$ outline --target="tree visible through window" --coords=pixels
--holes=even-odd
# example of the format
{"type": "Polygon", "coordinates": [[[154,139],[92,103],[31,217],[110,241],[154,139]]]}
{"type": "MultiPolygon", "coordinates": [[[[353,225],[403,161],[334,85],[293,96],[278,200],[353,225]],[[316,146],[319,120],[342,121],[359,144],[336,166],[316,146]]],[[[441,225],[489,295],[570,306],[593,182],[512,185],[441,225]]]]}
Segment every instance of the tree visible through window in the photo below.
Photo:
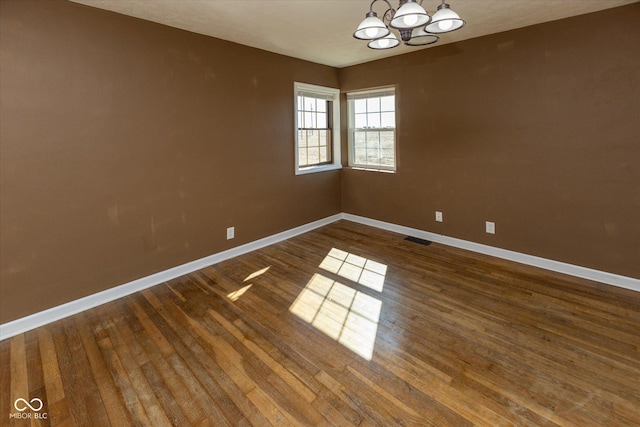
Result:
{"type": "Polygon", "coordinates": [[[356,167],[395,170],[396,160],[395,135],[395,93],[392,87],[378,90],[352,93],[348,94],[350,165],[356,167]]]}

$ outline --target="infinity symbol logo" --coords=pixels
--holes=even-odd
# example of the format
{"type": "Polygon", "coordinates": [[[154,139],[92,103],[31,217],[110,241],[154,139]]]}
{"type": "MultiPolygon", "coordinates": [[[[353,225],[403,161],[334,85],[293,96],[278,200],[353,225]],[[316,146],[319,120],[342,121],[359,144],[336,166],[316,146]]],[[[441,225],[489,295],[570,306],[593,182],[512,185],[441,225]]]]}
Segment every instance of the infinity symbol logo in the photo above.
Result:
{"type": "Polygon", "coordinates": [[[14,405],[15,409],[21,412],[26,410],[28,408],[27,407],[36,412],[41,410],[43,406],[43,404],[42,400],[38,398],[34,398],[29,402],[23,398],[18,398],[14,403],[14,405]],[[24,406],[19,407],[19,402],[23,402],[24,406]],[[38,408],[31,405],[34,404],[34,401],[36,405],[39,404],[38,408]]]}

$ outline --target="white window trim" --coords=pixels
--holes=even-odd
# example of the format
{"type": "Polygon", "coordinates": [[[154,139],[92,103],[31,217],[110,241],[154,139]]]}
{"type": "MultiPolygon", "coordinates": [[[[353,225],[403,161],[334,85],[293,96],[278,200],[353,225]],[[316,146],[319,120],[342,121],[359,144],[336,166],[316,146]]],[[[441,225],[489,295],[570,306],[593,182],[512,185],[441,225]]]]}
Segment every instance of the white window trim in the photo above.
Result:
{"type": "MultiPolygon", "coordinates": [[[[357,164],[354,160],[355,156],[354,149],[353,132],[355,128],[352,101],[357,98],[365,98],[369,96],[383,93],[392,90],[395,97],[396,87],[394,86],[387,86],[381,87],[354,91],[347,93],[348,137],[348,164],[350,168],[356,170],[380,172],[396,173],[397,169],[398,152],[397,141],[397,122],[394,128],[394,146],[395,158],[393,166],[378,166],[357,164]]],[[[396,103],[394,112],[397,112],[397,101],[396,103]]]]}
{"type": "Polygon", "coordinates": [[[340,169],[342,168],[340,142],[340,90],[338,89],[320,86],[304,83],[294,82],[294,114],[295,166],[295,174],[298,175],[340,169]],[[320,95],[331,98],[332,104],[332,128],[331,132],[332,136],[332,163],[315,166],[299,167],[298,138],[298,108],[297,99],[300,92],[303,92],[320,95]]]}

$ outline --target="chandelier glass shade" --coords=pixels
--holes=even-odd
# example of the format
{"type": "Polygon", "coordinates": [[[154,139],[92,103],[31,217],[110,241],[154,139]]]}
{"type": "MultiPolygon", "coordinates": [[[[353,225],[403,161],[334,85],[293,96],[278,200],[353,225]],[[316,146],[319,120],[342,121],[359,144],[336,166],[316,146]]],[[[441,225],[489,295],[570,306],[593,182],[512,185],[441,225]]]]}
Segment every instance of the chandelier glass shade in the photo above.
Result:
{"type": "Polygon", "coordinates": [[[411,39],[405,42],[406,45],[413,46],[422,46],[431,44],[435,43],[440,39],[437,35],[426,32],[424,27],[420,27],[412,29],[411,39]]]}
{"type": "Polygon", "coordinates": [[[390,32],[389,28],[378,18],[376,12],[370,11],[367,15],[365,19],[361,22],[354,34],[355,38],[366,40],[372,40],[380,38],[387,36],[390,32]]]}
{"type": "Polygon", "coordinates": [[[439,40],[438,34],[449,32],[460,28],[466,23],[450,7],[445,0],[440,4],[432,18],[422,6],[422,0],[399,0],[399,6],[397,10],[392,7],[388,0],[373,0],[364,20],[360,24],[353,35],[355,38],[369,41],[367,47],[374,49],[389,49],[399,45],[400,41],[391,29],[397,30],[400,34],[400,38],[409,46],[423,46],[435,43],[439,40]],[[386,3],[387,9],[380,19],[374,10],[374,4],[378,2],[386,3]],[[388,27],[385,21],[389,23],[388,27]]]}
{"type": "Polygon", "coordinates": [[[425,25],[429,22],[430,18],[426,11],[414,0],[408,0],[407,2],[401,5],[392,18],[390,22],[390,26],[397,29],[410,29],[424,25],[425,25]]]}
{"type": "Polygon", "coordinates": [[[444,3],[440,5],[439,4],[437,12],[433,16],[430,23],[425,28],[427,32],[439,34],[440,33],[450,32],[460,28],[466,23],[459,17],[457,13],[450,9],[450,5],[444,3]]]}
{"type": "Polygon", "coordinates": [[[397,38],[394,33],[390,32],[388,35],[382,38],[376,39],[369,42],[368,45],[369,48],[381,50],[385,49],[389,49],[397,46],[401,43],[397,38]]]}

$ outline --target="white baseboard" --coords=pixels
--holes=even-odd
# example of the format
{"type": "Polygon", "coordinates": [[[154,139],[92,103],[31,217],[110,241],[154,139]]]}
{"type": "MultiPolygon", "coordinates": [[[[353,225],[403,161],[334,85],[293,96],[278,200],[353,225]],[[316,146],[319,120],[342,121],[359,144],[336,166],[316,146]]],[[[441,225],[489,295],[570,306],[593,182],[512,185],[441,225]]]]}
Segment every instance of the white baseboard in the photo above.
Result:
{"type": "Polygon", "coordinates": [[[570,264],[512,251],[429,232],[364,217],[343,213],[342,218],[347,220],[382,229],[439,243],[520,263],[570,275],[640,292],[640,280],[628,277],[570,264]]]}
{"type": "Polygon", "coordinates": [[[80,312],[103,304],[173,279],[203,268],[273,244],[307,232],[336,221],[342,218],[342,214],[335,215],[288,230],[236,247],[147,276],[116,287],[112,288],[21,318],[0,325],[0,341],[13,336],[53,322],[80,312]]]}
{"type": "Polygon", "coordinates": [[[0,341],[72,315],[181,276],[203,268],[288,239],[342,219],[406,235],[417,237],[435,242],[537,267],[628,289],[640,292],[640,280],[628,277],[560,262],[468,241],[386,222],[345,213],[341,213],[279,233],[157,273],[113,288],[0,325],[0,341]]]}

